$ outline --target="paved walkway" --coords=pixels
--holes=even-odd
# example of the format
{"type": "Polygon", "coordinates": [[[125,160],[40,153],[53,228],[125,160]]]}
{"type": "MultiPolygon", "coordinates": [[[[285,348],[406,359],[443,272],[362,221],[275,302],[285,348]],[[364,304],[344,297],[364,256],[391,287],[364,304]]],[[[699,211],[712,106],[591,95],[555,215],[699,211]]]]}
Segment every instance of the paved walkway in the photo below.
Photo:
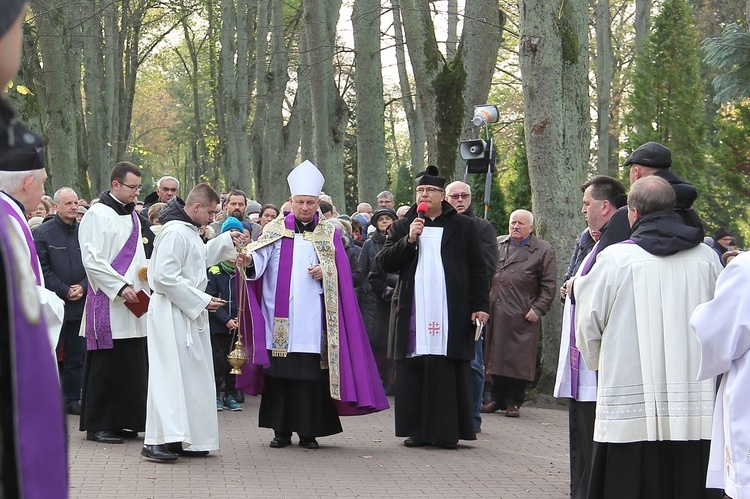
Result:
{"type": "Polygon", "coordinates": [[[353,498],[466,498],[470,497],[515,498],[565,498],[569,496],[568,472],[567,411],[538,407],[523,407],[521,419],[506,418],[502,413],[486,415],[477,441],[462,443],[456,451],[430,447],[407,449],[394,434],[393,411],[389,410],[374,415],[342,418],[343,434],[319,439],[322,448],[316,451],[304,450],[295,445],[282,449],[269,449],[273,431],[256,427],[259,399],[248,396],[243,412],[219,412],[221,451],[204,458],[181,458],[174,464],[159,463],[140,457],[142,438],[119,445],[103,445],[88,441],[78,429],[78,416],[69,416],[71,498],[305,498],[330,497],[353,498]]]}

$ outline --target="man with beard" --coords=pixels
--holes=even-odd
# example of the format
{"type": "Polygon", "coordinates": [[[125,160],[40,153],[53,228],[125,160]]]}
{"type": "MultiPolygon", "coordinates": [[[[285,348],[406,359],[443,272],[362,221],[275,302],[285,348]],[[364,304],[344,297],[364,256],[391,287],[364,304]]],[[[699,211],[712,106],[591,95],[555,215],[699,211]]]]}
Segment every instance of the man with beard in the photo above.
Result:
{"type": "MultiPolygon", "coordinates": [[[[226,213],[227,217],[233,217],[240,221],[248,236],[254,241],[258,239],[263,227],[256,223],[245,219],[245,211],[247,207],[247,197],[243,191],[238,189],[233,189],[227,195],[222,208],[226,213]]],[[[221,234],[222,222],[218,221],[211,224],[216,234],[221,234]]]]}
{"type": "Polygon", "coordinates": [[[81,328],[86,337],[87,353],[85,358],[80,429],[87,432],[86,439],[106,444],[123,443],[123,437],[135,438],[145,428],[147,365],[145,316],[138,317],[125,305],[139,303],[138,291],[147,287],[139,275],[139,270],[147,264],[141,233],[140,217],[134,212],[135,200],[142,189],[140,169],[132,163],[120,162],[113,167],[110,177],[111,189],[101,194],[99,202],[91,206],[79,225],[79,239],[83,262],[88,277],[89,285],[81,328]]]}

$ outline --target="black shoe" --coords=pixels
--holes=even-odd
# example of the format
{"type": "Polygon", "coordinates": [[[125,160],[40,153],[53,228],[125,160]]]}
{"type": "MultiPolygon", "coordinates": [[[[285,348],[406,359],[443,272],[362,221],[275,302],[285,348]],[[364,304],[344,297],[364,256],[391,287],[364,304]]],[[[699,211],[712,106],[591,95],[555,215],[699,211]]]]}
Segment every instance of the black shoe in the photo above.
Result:
{"type": "Polygon", "coordinates": [[[191,457],[202,457],[208,455],[210,451],[195,451],[183,449],[181,442],[165,443],[166,449],[168,452],[182,456],[191,457]]]}
{"type": "Polygon", "coordinates": [[[165,443],[158,445],[144,445],[140,454],[145,457],[164,462],[173,462],[178,459],[178,455],[167,451],[165,443]]]}
{"type": "Polygon", "coordinates": [[[481,426],[475,426],[475,433],[477,434],[481,433],[482,429],[481,431],[481,426]]]}
{"type": "Polygon", "coordinates": [[[121,429],[123,430],[119,430],[112,432],[115,434],[120,437],[124,439],[133,439],[138,438],[139,434],[138,432],[133,430],[127,429],[121,429]]]}
{"type": "Polygon", "coordinates": [[[71,402],[67,404],[66,405],[66,412],[67,414],[76,415],[80,415],[81,413],[81,407],[79,402],[71,402]]]}
{"type": "Polygon", "coordinates": [[[87,431],[86,439],[100,443],[111,444],[120,444],[124,443],[124,439],[120,437],[115,433],[106,429],[101,431],[87,431]]]}
{"type": "Polygon", "coordinates": [[[290,437],[283,437],[275,436],[271,442],[270,445],[271,448],[282,448],[287,446],[291,444],[292,442],[290,437]]]}
{"type": "Polygon", "coordinates": [[[448,449],[452,450],[457,449],[458,445],[457,442],[437,442],[439,443],[435,443],[435,445],[444,449],[448,449]]]}
{"type": "Polygon", "coordinates": [[[319,447],[319,445],[315,438],[306,438],[300,437],[299,446],[303,448],[312,450],[320,448],[319,447]]]}
{"type": "Polygon", "coordinates": [[[236,390],[235,397],[236,402],[241,404],[245,402],[245,393],[240,390],[236,390]]]}
{"type": "Polygon", "coordinates": [[[415,447],[421,447],[426,445],[427,444],[418,437],[409,437],[403,441],[405,446],[410,448],[415,447]]]}
{"type": "Polygon", "coordinates": [[[386,396],[391,396],[395,395],[395,384],[391,383],[386,387],[385,392],[386,396]]]}

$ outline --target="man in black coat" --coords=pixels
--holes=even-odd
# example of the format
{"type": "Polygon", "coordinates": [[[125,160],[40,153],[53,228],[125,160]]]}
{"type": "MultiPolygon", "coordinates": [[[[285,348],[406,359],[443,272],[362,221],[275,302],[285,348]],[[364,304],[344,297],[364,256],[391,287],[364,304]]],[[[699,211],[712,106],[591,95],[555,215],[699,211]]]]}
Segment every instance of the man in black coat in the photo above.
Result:
{"type": "MultiPolygon", "coordinates": [[[[476,224],[482,251],[487,267],[488,286],[491,280],[497,261],[497,233],[492,224],[486,219],[477,217],[473,212],[472,206],[471,189],[469,185],[460,181],[454,181],[446,187],[446,199],[458,213],[467,216],[476,224]]],[[[484,389],[485,373],[483,358],[483,339],[476,340],[475,356],[471,363],[472,377],[471,377],[474,401],[474,423],[476,433],[481,432],[481,408],[484,389]]]]}
{"type": "Polygon", "coordinates": [[[402,219],[397,220],[391,227],[383,249],[375,260],[385,272],[400,272],[394,326],[389,339],[389,357],[397,361],[395,396],[395,415],[396,435],[408,437],[403,443],[409,448],[433,444],[446,448],[456,448],[459,439],[476,440],[472,411],[473,405],[470,382],[470,363],[475,355],[475,323],[485,324],[488,318],[489,282],[475,223],[469,218],[459,214],[444,198],[445,179],[439,177],[436,166],[430,166],[415,178],[417,202],[402,219]]]}
{"type": "Polygon", "coordinates": [[[77,220],[78,200],[77,194],[71,188],[63,187],[54,194],[54,205],[56,213],[51,221],[41,225],[34,234],[35,244],[43,273],[46,287],[57,294],[65,303],[65,315],[57,348],[58,358],[63,358],[62,386],[66,409],[69,414],[81,414],[80,395],[82,383],[84,354],[86,349],[86,339],[79,335],[88,284],[86,273],[83,265],[78,237],[78,224],[77,220]]]}

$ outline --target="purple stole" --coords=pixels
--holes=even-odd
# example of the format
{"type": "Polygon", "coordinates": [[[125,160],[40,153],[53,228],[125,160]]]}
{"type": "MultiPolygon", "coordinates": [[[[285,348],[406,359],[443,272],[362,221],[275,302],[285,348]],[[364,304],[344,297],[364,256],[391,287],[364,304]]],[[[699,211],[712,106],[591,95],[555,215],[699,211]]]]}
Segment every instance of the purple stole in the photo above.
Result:
{"type": "MultiPolygon", "coordinates": [[[[86,324],[85,331],[87,350],[111,349],[114,347],[113,342],[110,315],[110,301],[107,295],[100,289],[94,292],[90,287],[86,297],[85,311],[86,315],[86,324]]],[[[114,270],[123,276],[131,264],[135,255],[139,241],[138,214],[134,211],[132,215],[133,229],[128,239],[111,264],[114,270]]]]}
{"type": "MultiPolygon", "coordinates": [[[[49,340],[43,317],[30,318],[24,310],[22,284],[13,254],[13,247],[10,243],[11,238],[18,238],[7,219],[0,221],[0,243],[6,262],[0,260],[0,264],[5,264],[6,280],[4,284],[7,298],[13,302],[9,307],[9,332],[11,372],[14,385],[12,389],[14,403],[15,457],[17,461],[17,477],[3,477],[7,480],[17,480],[20,496],[26,498],[67,498],[66,424],[62,409],[63,405],[56,364],[53,357],[49,355],[49,340]]],[[[0,212],[16,213],[14,209],[7,209],[7,203],[0,203],[0,212]]]]}
{"type": "Polygon", "coordinates": [[[9,215],[15,219],[23,231],[30,254],[30,265],[36,277],[36,284],[41,287],[42,283],[40,265],[34,241],[27,221],[22,218],[13,207],[4,199],[0,197],[0,205],[6,210],[9,215]]]}
{"type": "MultiPolygon", "coordinates": [[[[354,291],[350,266],[340,237],[337,232],[334,236],[334,255],[338,276],[338,344],[332,347],[338,347],[339,397],[332,400],[340,416],[369,414],[389,408],[379,376],[354,291]]],[[[265,339],[266,326],[261,309],[261,289],[260,280],[243,284],[238,280],[237,285],[246,285],[248,289],[245,310],[252,312],[243,316],[239,330],[244,334],[250,360],[236,380],[236,387],[252,395],[262,394],[263,382],[263,369],[270,365],[265,339]]],[[[284,251],[284,243],[293,245],[294,239],[283,237],[277,282],[275,318],[288,317],[291,269],[291,250],[284,251]],[[287,272],[288,277],[284,279],[282,274],[287,272]]],[[[283,221],[286,228],[294,229],[294,219],[292,213],[283,221]]]]}

